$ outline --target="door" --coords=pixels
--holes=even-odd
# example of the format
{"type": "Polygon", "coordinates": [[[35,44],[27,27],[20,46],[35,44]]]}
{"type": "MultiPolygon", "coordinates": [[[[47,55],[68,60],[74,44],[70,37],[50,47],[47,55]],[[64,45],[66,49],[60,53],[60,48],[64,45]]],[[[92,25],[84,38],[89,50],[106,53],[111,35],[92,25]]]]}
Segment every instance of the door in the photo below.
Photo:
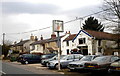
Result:
{"type": "Polygon", "coordinates": [[[66,60],[67,59],[64,63],[64,66],[67,67],[69,63],[74,61],[74,55],[71,55],[67,56],[66,60]]]}

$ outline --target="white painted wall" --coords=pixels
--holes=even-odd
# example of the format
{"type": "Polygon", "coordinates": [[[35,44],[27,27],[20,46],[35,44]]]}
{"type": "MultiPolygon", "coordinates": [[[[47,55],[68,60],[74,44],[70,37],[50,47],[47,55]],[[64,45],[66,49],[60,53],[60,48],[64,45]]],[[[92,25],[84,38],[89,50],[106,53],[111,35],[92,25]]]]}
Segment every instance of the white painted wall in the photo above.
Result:
{"type": "Polygon", "coordinates": [[[33,53],[31,52],[35,52],[38,53],[36,52],[43,53],[43,46],[41,44],[38,44],[34,45],[35,49],[30,52],[33,53]]]}
{"type": "Polygon", "coordinates": [[[62,55],[67,55],[67,50],[68,48],[70,52],[71,50],[77,48],[77,46],[88,46],[88,53],[91,53],[92,55],[93,51],[92,52],[93,48],[92,41],[93,43],[92,37],[90,37],[84,33],[82,32],[81,32],[74,41],[73,43],[71,39],[69,42],[69,46],[66,45],[66,41],[63,42],[62,49],[65,51],[62,51],[62,55]],[[86,43],[84,44],[79,44],[79,39],[81,38],[85,38],[86,39],[86,43]]]}
{"type": "Polygon", "coordinates": [[[62,41],[64,40],[71,34],[67,33],[66,33],[64,37],[61,38],[61,47],[62,55],[65,55],[64,51],[65,53],[65,50],[64,48],[66,47],[64,42],[62,41]]]}
{"type": "Polygon", "coordinates": [[[30,52],[30,44],[34,42],[34,41],[29,40],[29,41],[24,44],[23,47],[23,51],[26,52],[30,52]]]}

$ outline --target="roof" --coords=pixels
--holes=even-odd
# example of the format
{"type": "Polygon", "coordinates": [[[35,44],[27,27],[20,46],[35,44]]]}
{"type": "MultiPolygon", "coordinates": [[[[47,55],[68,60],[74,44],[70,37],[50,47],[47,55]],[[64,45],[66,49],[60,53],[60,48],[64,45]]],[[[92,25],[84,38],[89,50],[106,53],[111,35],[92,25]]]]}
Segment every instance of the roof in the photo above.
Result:
{"type": "Polygon", "coordinates": [[[21,46],[30,40],[23,40],[25,41],[20,41],[20,42],[15,45],[17,46],[21,46]]]}
{"type": "Polygon", "coordinates": [[[72,34],[68,36],[64,41],[69,41],[73,39],[77,34],[72,34]]]}
{"type": "Polygon", "coordinates": [[[89,36],[90,37],[95,37],[97,39],[107,40],[111,40],[115,41],[116,40],[120,40],[120,34],[113,34],[104,32],[100,32],[91,30],[80,30],[78,34],[73,38],[73,42],[77,37],[81,32],[82,32],[89,36]]]}
{"type": "Polygon", "coordinates": [[[85,31],[97,39],[110,40],[116,40],[120,39],[120,34],[114,34],[103,32],[93,31],[89,30],[85,30],[85,31]]]}
{"type": "MultiPolygon", "coordinates": [[[[41,40],[34,42],[31,44],[30,45],[42,44],[50,42],[57,42],[58,37],[54,37],[56,38],[50,38],[42,40],[41,40]]],[[[60,36],[61,39],[63,36],[60,36]]]]}
{"type": "Polygon", "coordinates": [[[45,43],[45,40],[38,40],[40,41],[36,41],[30,44],[31,45],[41,44],[45,43]]]}

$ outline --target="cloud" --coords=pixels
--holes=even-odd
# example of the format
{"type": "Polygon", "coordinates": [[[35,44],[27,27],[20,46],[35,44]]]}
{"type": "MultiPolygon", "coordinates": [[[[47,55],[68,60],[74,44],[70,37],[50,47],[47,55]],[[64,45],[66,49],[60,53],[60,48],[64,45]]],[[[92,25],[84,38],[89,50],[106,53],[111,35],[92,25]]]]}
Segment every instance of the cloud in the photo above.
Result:
{"type": "Polygon", "coordinates": [[[52,4],[44,4],[46,3],[42,4],[44,3],[40,4],[35,4],[24,2],[2,2],[2,13],[13,14],[18,13],[16,14],[21,13],[25,13],[38,14],[54,14],[60,10],[60,7],[57,6],[52,4]]]}
{"type": "Polygon", "coordinates": [[[79,17],[83,17],[94,13],[100,11],[100,7],[99,9],[100,5],[93,5],[91,6],[79,7],[75,9],[64,11],[63,10],[63,15],[64,13],[67,17],[67,15],[70,16],[79,17]]]}

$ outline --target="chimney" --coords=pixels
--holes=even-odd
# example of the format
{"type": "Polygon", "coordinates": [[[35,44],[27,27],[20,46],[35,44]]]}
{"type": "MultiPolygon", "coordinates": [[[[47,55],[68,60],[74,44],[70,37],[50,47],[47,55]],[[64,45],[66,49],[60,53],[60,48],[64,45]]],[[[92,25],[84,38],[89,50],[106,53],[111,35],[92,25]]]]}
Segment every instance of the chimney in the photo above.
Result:
{"type": "Polygon", "coordinates": [[[67,32],[67,30],[65,34],[66,36],[67,32]]]}
{"type": "Polygon", "coordinates": [[[35,37],[35,41],[38,41],[38,39],[36,35],[35,37]]]}
{"type": "Polygon", "coordinates": [[[30,40],[34,41],[34,37],[33,34],[31,34],[30,39],[30,40]]]}
{"type": "Polygon", "coordinates": [[[71,34],[69,30],[68,34],[71,34]]]}
{"type": "Polygon", "coordinates": [[[56,34],[54,32],[51,34],[51,38],[56,38],[56,34]]]}
{"type": "Polygon", "coordinates": [[[22,39],[19,41],[22,42],[24,40],[22,39]]]}
{"type": "Polygon", "coordinates": [[[71,34],[69,30],[68,33],[66,30],[65,36],[67,34],[71,34]]]}
{"type": "Polygon", "coordinates": [[[16,42],[15,40],[14,44],[18,43],[16,42]]]}
{"type": "Polygon", "coordinates": [[[41,34],[40,40],[43,40],[43,36],[41,34]]]}

